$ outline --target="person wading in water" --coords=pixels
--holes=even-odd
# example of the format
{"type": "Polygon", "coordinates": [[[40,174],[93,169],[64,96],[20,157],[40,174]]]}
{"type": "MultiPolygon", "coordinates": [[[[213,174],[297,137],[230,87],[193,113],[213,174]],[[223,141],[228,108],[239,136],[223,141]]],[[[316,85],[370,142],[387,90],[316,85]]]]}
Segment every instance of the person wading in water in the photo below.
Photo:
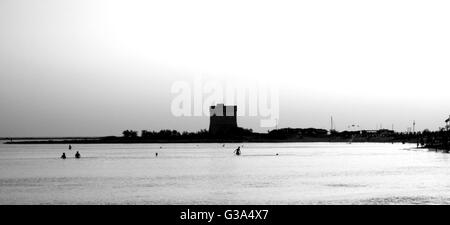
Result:
{"type": "Polygon", "coordinates": [[[61,157],[61,159],[66,159],[66,156],[64,152],[61,157]]]}
{"type": "Polygon", "coordinates": [[[240,146],[233,152],[238,156],[241,155],[240,146]]]}

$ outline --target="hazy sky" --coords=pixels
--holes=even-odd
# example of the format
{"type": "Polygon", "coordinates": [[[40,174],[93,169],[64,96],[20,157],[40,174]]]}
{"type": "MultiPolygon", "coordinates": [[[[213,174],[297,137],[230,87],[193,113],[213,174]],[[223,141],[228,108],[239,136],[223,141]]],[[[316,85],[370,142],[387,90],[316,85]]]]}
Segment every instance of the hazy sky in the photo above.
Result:
{"type": "MultiPolygon", "coordinates": [[[[437,129],[450,113],[450,63],[450,2],[429,0],[327,1],[244,1],[183,1],[45,0],[0,0],[0,136],[68,136],[119,135],[123,129],[161,129],[196,130],[208,128],[208,117],[174,117],[170,108],[174,95],[171,91],[172,84],[177,81],[193,82],[194,77],[202,75],[204,80],[239,81],[248,82],[259,80],[278,83],[280,87],[280,112],[279,127],[311,127],[329,128],[330,116],[334,117],[337,129],[341,130],[352,124],[358,124],[365,129],[374,129],[381,124],[388,129],[394,124],[396,130],[405,130],[416,120],[418,129],[437,129]]],[[[259,127],[259,118],[245,117],[238,120],[239,125],[261,131],[269,129],[259,127]]]]}

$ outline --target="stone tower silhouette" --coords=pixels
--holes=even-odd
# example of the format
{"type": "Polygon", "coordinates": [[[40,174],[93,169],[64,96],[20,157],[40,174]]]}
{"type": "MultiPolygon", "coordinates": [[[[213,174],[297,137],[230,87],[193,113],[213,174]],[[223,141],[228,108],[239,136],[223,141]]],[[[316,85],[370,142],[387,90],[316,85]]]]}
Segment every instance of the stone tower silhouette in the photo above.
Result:
{"type": "Polygon", "coordinates": [[[212,134],[225,134],[228,132],[232,131],[233,129],[237,128],[237,106],[226,106],[223,104],[218,104],[215,106],[211,106],[210,109],[210,121],[209,132],[212,134]]]}

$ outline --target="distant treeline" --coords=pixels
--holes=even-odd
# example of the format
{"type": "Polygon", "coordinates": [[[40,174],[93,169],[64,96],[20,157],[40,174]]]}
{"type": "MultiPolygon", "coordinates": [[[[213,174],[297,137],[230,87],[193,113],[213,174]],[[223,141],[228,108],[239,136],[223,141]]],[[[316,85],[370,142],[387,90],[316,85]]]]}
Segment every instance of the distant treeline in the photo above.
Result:
{"type": "MultiPolygon", "coordinates": [[[[152,131],[144,130],[140,132],[132,130],[124,130],[121,138],[127,140],[189,140],[201,140],[216,139],[243,141],[344,141],[367,142],[417,142],[422,144],[423,146],[435,144],[439,141],[443,140],[442,131],[434,132],[426,130],[422,132],[405,132],[403,133],[385,129],[375,130],[347,131],[340,131],[311,128],[284,128],[272,130],[267,133],[254,133],[251,129],[237,128],[218,134],[213,135],[206,130],[201,130],[197,132],[181,132],[174,130],[170,130],[152,131]]],[[[111,138],[119,138],[117,137],[108,137],[111,138]]]]}
{"type": "Polygon", "coordinates": [[[446,152],[449,152],[450,148],[449,138],[450,134],[450,131],[445,129],[441,129],[440,131],[434,131],[432,132],[427,130],[418,135],[418,145],[419,145],[426,148],[432,148],[438,150],[442,150],[446,152]]]}
{"type": "Polygon", "coordinates": [[[385,129],[375,130],[347,131],[341,131],[320,129],[314,128],[284,128],[272,130],[266,133],[256,133],[249,129],[237,127],[220,133],[213,134],[204,129],[196,132],[181,132],[174,130],[165,130],[155,131],[143,130],[140,132],[133,130],[124,130],[121,137],[112,136],[96,138],[53,140],[54,139],[30,141],[22,141],[12,140],[5,143],[12,144],[66,144],[77,143],[81,144],[112,143],[160,143],[219,142],[390,142],[417,143],[417,146],[447,150],[449,149],[449,133],[447,130],[433,131],[426,130],[421,132],[397,132],[385,129]]]}
{"type": "Polygon", "coordinates": [[[217,138],[221,137],[230,139],[249,137],[256,135],[251,129],[247,129],[238,127],[237,128],[230,130],[226,132],[213,135],[205,129],[195,132],[189,132],[185,131],[181,132],[174,130],[166,130],[154,131],[142,130],[140,135],[138,135],[138,131],[130,130],[126,130],[122,132],[123,136],[122,137],[126,139],[133,139],[156,140],[174,140],[197,139],[204,139],[217,138]]]}

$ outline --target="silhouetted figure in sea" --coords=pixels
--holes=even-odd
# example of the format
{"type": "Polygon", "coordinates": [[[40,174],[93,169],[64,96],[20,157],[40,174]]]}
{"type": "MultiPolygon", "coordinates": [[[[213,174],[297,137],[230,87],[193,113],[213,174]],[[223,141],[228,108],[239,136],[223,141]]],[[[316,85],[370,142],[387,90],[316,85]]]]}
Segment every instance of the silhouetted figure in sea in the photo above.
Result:
{"type": "Polygon", "coordinates": [[[240,146],[233,152],[238,156],[241,155],[240,146]]]}
{"type": "Polygon", "coordinates": [[[77,159],[81,157],[80,153],[77,151],[75,155],[75,159],[76,157],[77,159]]]}
{"type": "Polygon", "coordinates": [[[158,157],[158,153],[156,151],[155,156],[156,157],[158,157]]]}
{"type": "Polygon", "coordinates": [[[73,149],[72,148],[71,144],[70,146],[69,144],[69,150],[73,149]]]}
{"type": "Polygon", "coordinates": [[[66,156],[64,152],[61,157],[61,159],[66,159],[66,156]]]}

